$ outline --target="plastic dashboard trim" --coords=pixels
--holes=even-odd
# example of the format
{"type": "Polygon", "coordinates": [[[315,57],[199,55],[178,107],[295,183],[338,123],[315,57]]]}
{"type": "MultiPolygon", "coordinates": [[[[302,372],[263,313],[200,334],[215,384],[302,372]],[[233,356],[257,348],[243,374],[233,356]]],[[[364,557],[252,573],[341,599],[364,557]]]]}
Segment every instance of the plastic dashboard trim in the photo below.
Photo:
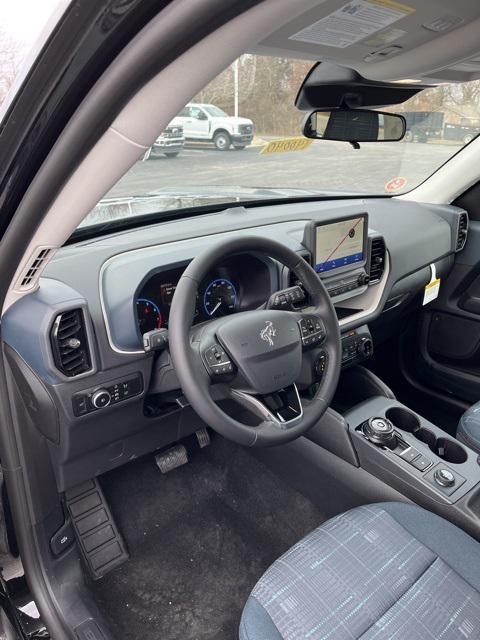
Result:
{"type": "MultiPolygon", "coordinates": [[[[111,263],[125,255],[129,255],[133,253],[146,252],[150,251],[155,248],[165,246],[161,245],[148,246],[123,252],[112,256],[102,264],[99,273],[98,283],[100,304],[107,337],[109,345],[114,352],[124,355],[145,355],[145,351],[141,349],[124,349],[115,344],[108,318],[107,308],[105,303],[103,282],[104,282],[104,274],[106,270],[111,263]]],[[[137,287],[135,291],[138,291],[144,282],[154,273],[158,273],[185,266],[194,258],[177,261],[163,265],[148,272],[137,287]]],[[[198,238],[192,238],[187,240],[174,242],[169,244],[177,245],[185,243],[191,243],[198,242],[198,238]]],[[[262,261],[271,273],[273,262],[269,263],[262,257],[258,255],[258,259],[262,261]]],[[[277,272],[276,286],[280,286],[280,276],[277,272]]]]}
{"type": "MultiPolygon", "coordinates": [[[[120,257],[124,255],[152,250],[153,246],[149,246],[122,252],[111,257],[102,264],[99,274],[99,294],[101,309],[108,341],[109,345],[114,352],[123,355],[143,355],[146,353],[141,349],[123,349],[115,344],[109,322],[104,296],[104,274],[109,265],[120,257]]],[[[340,320],[339,323],[340,329],[346,326],[350,326],[352,322],[357,322],[363,320],[376,312],[380,306],[390,273],[390,259],[388,249],[386,253],[384,273],[379,283],[374,285],[375,289],[372,304],[367,308],[340,320]]],[[[198,237],[173,243],[172,244],[188,243],[198,241],[198,237]]],[[[373,290],[372,286],[362,295],[367,295],[373,290]]],[[[165,265],[165,270],[169,269],[171,265],[165,265]]],[[[164,245],[155,245],[159,247],[164,245]]]]}

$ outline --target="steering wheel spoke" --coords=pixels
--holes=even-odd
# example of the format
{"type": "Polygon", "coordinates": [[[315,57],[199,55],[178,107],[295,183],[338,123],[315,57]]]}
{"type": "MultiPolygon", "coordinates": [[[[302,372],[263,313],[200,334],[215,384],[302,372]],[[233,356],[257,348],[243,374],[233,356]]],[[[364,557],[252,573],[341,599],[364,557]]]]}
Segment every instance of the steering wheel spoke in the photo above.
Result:
{"type": "Polygon", "coordinates": [[[231,390],[232,397],[246,408],[256,415],[264,422],[268,422],[273,424],[278,428],[283,429],[287,429],[297,423],[303,417],[303,408],[301,399],[295,384],[293,384],[288,387],[266,395],[253,394],[234,389],[231,390]]]}

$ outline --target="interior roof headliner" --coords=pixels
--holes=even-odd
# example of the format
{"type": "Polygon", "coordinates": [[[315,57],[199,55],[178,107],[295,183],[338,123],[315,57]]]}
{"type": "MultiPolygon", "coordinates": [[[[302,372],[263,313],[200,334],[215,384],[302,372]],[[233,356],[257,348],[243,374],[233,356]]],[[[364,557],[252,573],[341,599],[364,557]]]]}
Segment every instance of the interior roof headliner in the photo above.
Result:
{"type": "MultiPolygon", "coordinates": [[[[449,82],[461,82],[480,78],[480,3],[476,0],[456,0],[454,10],[451,2],[444,0],[407,0],[406,4],[390,0],[353,0],[349,3],[345,0],[320,0],[314,8],[307,11],[267,37],[249,50],[253,53],[333,62],[355,69],[365,77],[382,80],[416,78],[428,83],[449,82]],[[386,12],[382,27],[347,46],[327,46],[323,43],[315,43],[292,39],[293,35],[325,18],[348,4],[354,5],[359,3],[383,11],[398,7],[397,16],[390,14],[390,25],[386,12]],[[452,20],[452,25],[442,32],[431,30],[437,20],[452,20]],[[391,46],[395,47],[393,54],[375,58],[376,52],[391,46]],[[382,38],[390,39],[389,44],[378,44],[382,38]],[[374,59],[368,59],[374,53],[374,59]]],[[[339,42],[340,36],[335,36],[333,42],[339,42]]]]}

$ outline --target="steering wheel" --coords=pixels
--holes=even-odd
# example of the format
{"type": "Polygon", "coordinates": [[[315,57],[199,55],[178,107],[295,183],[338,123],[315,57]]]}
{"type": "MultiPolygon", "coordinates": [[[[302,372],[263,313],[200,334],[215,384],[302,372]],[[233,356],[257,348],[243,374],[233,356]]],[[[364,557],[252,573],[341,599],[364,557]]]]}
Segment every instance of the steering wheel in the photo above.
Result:
{"type": "Polygon", "coordinates": [[[169,345],[173,364],[184,394],[197,414],[209,425],[226,438],[247,446],[277,445],[298,438],[318,422],[330,404],[338,382],[341,360],[341,349],[339,325],[333,305],[323,283],[316,273],[299,255],[282,244],[267,238],[242,236],[224,241],[200,254],[189,264],[179,281],[172,300],[169,319],[169,345]],[[286,266],[297,275],[308,295],[310,307],[297,311],[263,309],[242,312],[193,326],[198,289],[201,282],[220,261],[233,253],[254,252],[266,254],[286,266]],[[295,384],[300,375],[306,351],[321,350],[323,374],[313,399],[302,402],[295,384]],[[238,421],[226,413],[212,397],[216,385],[255,414],[261,421],[254,427],[238,421]]]}

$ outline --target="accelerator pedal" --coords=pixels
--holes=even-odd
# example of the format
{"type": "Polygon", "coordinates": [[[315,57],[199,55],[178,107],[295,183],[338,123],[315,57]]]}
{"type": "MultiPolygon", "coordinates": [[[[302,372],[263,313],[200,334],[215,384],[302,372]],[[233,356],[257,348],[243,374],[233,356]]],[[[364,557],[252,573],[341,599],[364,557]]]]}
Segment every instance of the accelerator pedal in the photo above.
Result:
{"type": "Polygon", "coordinates": [[[184,445],[178,444],[169,449],[156,455],[155,458],[156,463],[162,473],[165,474],[187,463],[188,463],[188,457],[187,450],[184,445]]]}
{"type": "Polygon", "coordinates": [[[78,543],[84,561],[93,579],[98,580],[127,560],[129,555],[122,537],[116,525],[100,485],[95,478],[68,490],[65,494],[66,505],[70,514],[78,543]]]}
{"type": "Polygon", "coordinates": [[[198,430],[195,433],[199,447],[202,449],[207,446],[211,444],[211,440],[210,436],[206,427],[203,428],[198,430]]]}

